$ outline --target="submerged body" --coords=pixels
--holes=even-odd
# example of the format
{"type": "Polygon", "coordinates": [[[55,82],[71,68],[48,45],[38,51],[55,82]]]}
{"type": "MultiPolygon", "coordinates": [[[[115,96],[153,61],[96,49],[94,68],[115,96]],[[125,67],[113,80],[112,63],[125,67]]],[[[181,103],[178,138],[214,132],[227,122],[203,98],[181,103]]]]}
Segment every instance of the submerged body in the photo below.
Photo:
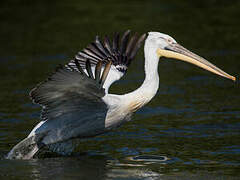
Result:
{"type": "Polygon", "coordinates": [[[122,95],[109,94],[108,90],[111,84],[122,77],[125,73],[130,61],[135,55],[146,35],[142,35],[138,40],[135,34],[129,41],[128,38],[130,32],[126,31],[121,40],[120,46],[118,40],[118,35],[115,35],[111,48],[107,37],[102,44],[97,37],[95,43],[85,49],[76,56],[75,60],[70,61],[66,66],[61,68],[46,81],[37,86],[30,94],[34,102],[43,106],[42,121],[32,131],[29,136],[14,147],[9,153],[7,158],[12,159],[27,159],[32,158],[39,149],[45,146],[68,141],[72,139],[79,138],[92,137],[109,131],[119,126],[123,123],[130,120],[133,113],[146,104],[155,96],[159,86],[158,65],[159,59],[163,54],[167,57],[174,58],[189,62],[224,77],[235,80],[235,77],[229,75],[204,59],[192,53],[176,43],[174,39],[167,35],[161,33],[153,32],[149,33],[144,45],[145,67],[145,79],[142,85],[135,91],[122,95]]]}

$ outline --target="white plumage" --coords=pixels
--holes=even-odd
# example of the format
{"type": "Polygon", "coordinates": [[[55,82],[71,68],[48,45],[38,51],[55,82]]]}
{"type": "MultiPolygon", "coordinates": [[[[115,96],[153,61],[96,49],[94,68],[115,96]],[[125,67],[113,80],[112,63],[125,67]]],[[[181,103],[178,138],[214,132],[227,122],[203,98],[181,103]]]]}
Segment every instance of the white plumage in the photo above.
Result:
{"type": "Polygon", "coordinates": [[[115,34],[111,44],[109,38],[105,37],[102,43],[98,38],[86,48],[78,53],[78,55],[65,66],[59,68],[52,76],[32,90],[30,95],[34,102],[39,104],[44,108],[41,117],[42,121],[32,130],[28,137],[16,145],[9,153],[7,158],[11,159],[15,158],[22,159],[27,159],[32,158],[37,151],[43,147],[68,141],[75,138],[82,138],[95,136],[113,129],[130,120],[133,113],[146,104],[155,96],[159,86],[158,63],[161,56],[173,58],[189,62],[214,73],[230,79],[235,80],[235,77],[229,75],[204,59],[184,48],[180,45],[171,37],[165,34],[157,32],[150,32],[146,38],[144,47],[145,65],[145,79],[142,85],[134,91],[123,95],[109,94],[108,90],[112,83],[118,80],[125,74],[128,67],[145,38],[145,34],[138,38],[136,34],[129,40],[130,31],[126,31],[119,41],[119,34],[115,34]]]}

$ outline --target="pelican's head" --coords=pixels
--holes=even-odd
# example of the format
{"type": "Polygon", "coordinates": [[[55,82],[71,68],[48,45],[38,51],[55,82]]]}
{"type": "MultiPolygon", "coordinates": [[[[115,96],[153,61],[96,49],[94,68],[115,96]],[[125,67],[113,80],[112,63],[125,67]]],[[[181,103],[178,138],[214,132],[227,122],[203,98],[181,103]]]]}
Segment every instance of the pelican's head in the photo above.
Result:
{"type": "Polygon", "coordinates": [[[162,33],[156,32],[150,32],[149,31],[147,40],[151,45],[151,46],[155,47],[157,55],[160,57],[163,56],[168,58],[172,58],[188,62],[207,70],[214,73],[224,77],[232,80],[235,81],[236,79],[235,77],[228,74],[217,67],[203,58],[193,53],[182,46],[176,42],[177,41],[168,35],[162,33]]]}

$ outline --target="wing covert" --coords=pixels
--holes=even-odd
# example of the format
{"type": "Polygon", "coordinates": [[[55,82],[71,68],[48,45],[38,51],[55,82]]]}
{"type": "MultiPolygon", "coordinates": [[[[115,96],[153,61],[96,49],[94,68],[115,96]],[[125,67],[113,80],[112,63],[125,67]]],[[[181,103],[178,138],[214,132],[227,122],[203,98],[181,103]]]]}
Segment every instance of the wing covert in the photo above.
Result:
{"type": "Polygon", "coordinates": [[[91,110],[95,112],[97,107],[100,111],[107,110],[106,104],[101,99],[105,94],[103,86],[109,71],[111,63],[109,60],[102,73],[102,62],[98,62],[95,69],[94,78],[91,68],[90,60],[86,60],[87,73],[83,71],[83,70],[76,60],[76,68],[71,67],[71,65],[65,66],[61,66],[57,68],[55,73],[54,73],[45,81],[41,83],[30,92],[30,96],[34,103],[40,104],[43,108],[41,116],[41,120],[49,120],[58,118],[60,116],[64,116],[68,117],[72,114],[82,116],[85,112],[91,113],[91,110]],[[77,70],[74,69],[77,68],[77,70]]]}

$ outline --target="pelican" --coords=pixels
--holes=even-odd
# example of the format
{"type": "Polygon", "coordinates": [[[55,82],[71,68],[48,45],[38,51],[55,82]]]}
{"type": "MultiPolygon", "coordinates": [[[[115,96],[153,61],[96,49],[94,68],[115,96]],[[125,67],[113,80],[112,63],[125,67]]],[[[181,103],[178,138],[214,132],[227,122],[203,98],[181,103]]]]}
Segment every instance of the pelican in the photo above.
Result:
{"type": "Polygon", "coordinates": [[[221,76],[236,81],[235,77],[228,74],[203,58],[188,50],[179,44],[169,35],[158,32],[149,32],[140,36],[136,34],[130,37],[130,30],[126,30],[120,39],[119,33],[115,33],[112,40],[106,36],[101,40],[97,35],[94,41],[76,55],[75,58],[63,66],[59,66],[53,74],[43,82],[39,84],[30,92],[30,96],[33,102],[42,106],[41,122],[35,126],[27,137],[11,149],[6,158],[11,159],[31,159],[42,147],[52,147],[52,149],[61,149],[59,144],[67,145],[65,143],[77,138],[79,139],[97,136],[114,129],[131,119],[132,114],[145,105],[155,96],[159,86],[158,64],[161,57],[172,58],[190,63],[221,76]],[[126,72],[141,45],[144,41],[145,71],[145,79],[140,87],[132,92],[121,95],[111,94],[108,91],[111,84],[120,79],[126,72]]]}

